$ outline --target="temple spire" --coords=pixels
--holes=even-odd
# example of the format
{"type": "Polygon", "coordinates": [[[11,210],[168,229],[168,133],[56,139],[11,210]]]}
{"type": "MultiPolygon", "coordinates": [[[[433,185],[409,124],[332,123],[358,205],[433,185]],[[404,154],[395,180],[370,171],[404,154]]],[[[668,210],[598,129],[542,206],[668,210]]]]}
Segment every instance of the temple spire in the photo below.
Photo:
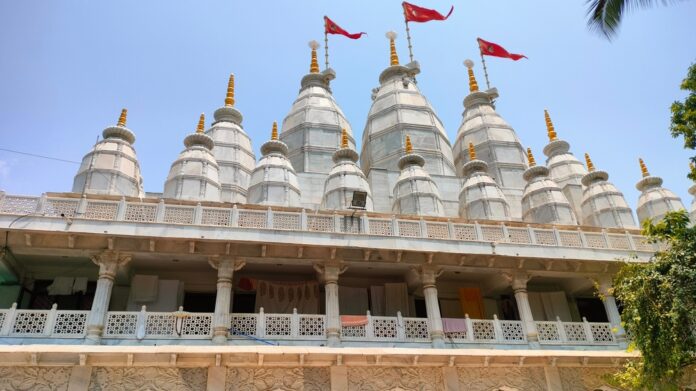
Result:
{"type": "Polygon", "coordinates": [[[347,128],[342,128],[341,143],[341,148],[347,148],[349,147],[348,140],[348,135],[346,129],[347,128]]]}
{"type": "Polygon", "coordinates": [[[528,147],[527,150],[527,157],[529,166],[532,167],[536,166],[535,158],[534,157],[531,148],[528,147]]]}
{"type": "Polygon", "coordinates": [[[594,172],[595,170],[595,168],[592,162],[588,153],[585,153],[585,157],[587,168],[589,172],[594,172]]]}
{"type": "Polygon", "coordinates": [[[225,107],[230,107],[234,106],[235,102],[234,93],[235,85],[234,74],[230,74],[225,102],[225,107]]]}
{"type": "Polygon", "coordinates": [[[412,153],[413,149],[413,147],[409,136],[407,135],[405,140],[405,144],[406,154],[408,154],[412,153]]]}
{"type": "Polygon", "coordinates": [[[117,126],[122,127],[126,127],[127,115],[127,109],[125,108],[123,108],[120,115],[117,125],[117,126]]]}
{"type": "Polygon", "coordinates": [[[645,163],[642,158],[639,158],[639,164],[641,169],[642,177],[645,177],[643,178],[650,176],[650,174],[645,163]]]}
{"type": "Polygon", "coordinates": [[[545,119],[549,141],[555,141],[557,138],[557,134],[547,109],[545,109],[544,112],[545,119]]]}
{"type": "Polygon", "coordinates": [[[277,123],[278,122],[274,121],[272,127],[271,140],[278,140],[278,136],[277,123]]]}
{"type": "Polygon", "coordinates": [[[392,66],[399,65],[399,60],[398,55],[396,51],[395,44],[395,40],[397,36],[396,32],[392,31],[390,31],[386,33],[386,37],[390,40],[390,65],[392,66]]]}
{"type": "Polygon", "coordinates": [[[478,85],[473,71],[474,62],[472,60],[468,59],[464,61],[464,64],[467,68],[468,75],[469,81],[469,86],[470,92],[475,92],[479,91],[478,85]]]}
{"type": "Polygon", "coordinates": [[[201,113],[197,127],[196,133],[204,133],[205,121],[205,114],[203,113],[201,113]]]}
{"type": "Polygon", "coordinates": [[[475,148],[473,144],[470,141],[468,149],[470,161],[478,159],[477,158],[475,148]]]}
{"type": "Polygon", "coordinates": [[[313,40],[309,42],[309,46],[311,49],[311,56],[310,73],[319,73],[320,69],[319,68],[317,57],[317,53],[316,51],[319,46],[319,45],[318,41],[313,40]]]}

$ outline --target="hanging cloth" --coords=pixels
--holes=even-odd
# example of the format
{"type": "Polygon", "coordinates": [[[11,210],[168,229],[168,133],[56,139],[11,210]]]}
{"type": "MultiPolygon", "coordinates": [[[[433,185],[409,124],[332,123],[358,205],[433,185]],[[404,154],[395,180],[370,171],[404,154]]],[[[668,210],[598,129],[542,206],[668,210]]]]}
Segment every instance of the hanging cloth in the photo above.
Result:
{"type": "Polygon", "coordinates": [[[257,285],[258,287],[256,297],[256,312],[263,308],[265,313],[292,313],[295,308],[299,314],[314,314],[318,313],[319,293],[318,285],[315,281],[301,282],[281,282],[258,280],[257,285]]]}
{"type": "Polygon", "coordinates": [[[410,309],[407,283],[384,283],[385,291],[385,316],[396,316],[397,312],[401,312],[401,315],[406,317],[410,316],[410,309]]]}

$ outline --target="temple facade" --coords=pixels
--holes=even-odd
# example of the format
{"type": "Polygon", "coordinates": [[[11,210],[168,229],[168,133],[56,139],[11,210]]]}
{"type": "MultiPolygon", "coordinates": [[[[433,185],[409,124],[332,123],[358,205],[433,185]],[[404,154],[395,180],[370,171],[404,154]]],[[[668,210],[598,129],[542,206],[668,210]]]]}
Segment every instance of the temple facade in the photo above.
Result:
{"type": "Polygon", "coordinates": [[[132,131],[126,127],[126,110],[85,155],[70,192],[24,196],[0,193],[0,293],[0,389],[103,390],[116,383],[127,389],[220,390],[609,390],[605,377],[639,354],[625,351],[628,343],[610,281],[623,262],[648,262],[661,245],[643,239],[637,224],[685,206],[640,160],[638,218],[605,171],[597,170],[587,154],[585,166],[570,151],[570,143],[559,139],[548,112],[543,113],[550,144],[545,147],[546,165],[538,164],[515,131],[494,109],[497,90],[479,91],[472,62],[466,61],[469,83],[461,126],[452,145],[440,120],[414,79],[421,71],[419,63],[399,64],[395,34],[389,33],[389,66],[381,72],[365,122],[359,155],[352,128],[332,94],[330,83],[337,73],[318,67],[315,42],[311,44],[310,72],[301,78],[299,95],[279,128],[275,122],[258,161],[235,104],[234,75],[229,78],[224,106],[216,110],[209,128],[202,114],[196,131],[188,136],[164,183],[145,194],[132,131]]]}

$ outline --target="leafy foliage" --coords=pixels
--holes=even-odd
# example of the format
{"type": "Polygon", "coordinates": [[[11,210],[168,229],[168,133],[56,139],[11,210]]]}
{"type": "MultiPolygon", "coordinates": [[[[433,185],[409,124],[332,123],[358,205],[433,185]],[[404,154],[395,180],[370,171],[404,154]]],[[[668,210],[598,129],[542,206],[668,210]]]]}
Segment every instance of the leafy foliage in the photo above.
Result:
{"type": "Polygon", "coordinates": [[[616,36],[619,25],[625,13],[635,8],[646,8],[660,2],[669,4],[670,0],[587,0],[588,8],[588,26],[591,30],[595,30],[609,39],[611,39],[616,36]]]}
{"type": "MultiPolygon", "coordinates": [[[[691,149],[696,149],[696,62],[690,66],[686,77],[682,82],[680,88],[690,93],[683,102],[675,101],[671,106],[672,113],[670,131],[672,136],[676,138],[680,136],[684,136],[684,148],[691,149]]],[[[688,178],[696,181],[696,169],[692,168],[688,178]]],[[[696,164],[696,156],[691,158],[692,163],[696,164]]]]}
{"type": "Polygon", "coordinates": [[[658,390],[677,390],[685,368],[696,363],[696,278],[696,227],[689,227],[689,218],[685,211],[669,212],[664,219],[656,224],[646,221],[642,231],[651,241],[663,243],[667,249],[657,252],[651,263],[627,263],[616,276],[614,287],[615,296],[622,302],[624,310],[622,316],[626,328],[632,336],[632,343],[642,354],[642,361],[629,364],[615,379],[622,387],[633,389],[658,390]]]}

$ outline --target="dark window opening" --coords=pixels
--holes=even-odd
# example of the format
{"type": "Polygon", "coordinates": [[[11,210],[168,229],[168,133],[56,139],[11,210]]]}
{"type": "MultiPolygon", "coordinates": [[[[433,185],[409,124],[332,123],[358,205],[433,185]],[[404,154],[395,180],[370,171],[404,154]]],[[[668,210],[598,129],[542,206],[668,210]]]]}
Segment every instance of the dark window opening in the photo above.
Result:
{"type": "Polygon", "coordinates": [[[255,313],[255,309],[256,293],[235,293],[233,296],[233,313],[255,313]]]}
{"type": "Polygon", "coordinates": [[[577,305],[580,316],[586,318],[588,322],[608,322],[608,320],[604,306],[601,300],[597,298],[576,298],[577,305]]]}
{"type": "Polygon", "coordinates": [[[50,309],[55,302],[59,310],[90,310],[96,288],[96,281],[89,281],[87,285],[87,292],[83,293],[81,292],[69,295],[58,295],[52,296],[48,294],[47,288],[54,282],[51,280],[35,280],[33,290],[29,291],[30,297],[28,309],[50,309]]]}
{"type": "Polygon", "coordinates": [[[215,311],[216,292],[208,293],[210,292],[190,292],[186,291],[184,295],[184,299],[183,306],[185,311],[192,312],[202,312],[211,313],[215,311]]]}

